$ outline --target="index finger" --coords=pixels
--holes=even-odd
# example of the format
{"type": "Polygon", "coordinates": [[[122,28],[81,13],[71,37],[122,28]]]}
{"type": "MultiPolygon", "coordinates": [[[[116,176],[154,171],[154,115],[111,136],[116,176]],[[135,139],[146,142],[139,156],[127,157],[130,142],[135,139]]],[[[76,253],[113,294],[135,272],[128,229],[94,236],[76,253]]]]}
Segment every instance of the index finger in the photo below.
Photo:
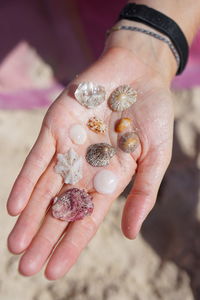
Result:
{"type": "Polygon", "coordinates": [[[49,164],[55,152],[55,146],[54,139],[49,129],[43,126],[37,139],[32,149],[27,157],[21,170],[14,184],[8,199],[7,205],[7,209],[9,214],[15,216],[19,214],[23,210],[27,203],[38,180],[49,164]]]}

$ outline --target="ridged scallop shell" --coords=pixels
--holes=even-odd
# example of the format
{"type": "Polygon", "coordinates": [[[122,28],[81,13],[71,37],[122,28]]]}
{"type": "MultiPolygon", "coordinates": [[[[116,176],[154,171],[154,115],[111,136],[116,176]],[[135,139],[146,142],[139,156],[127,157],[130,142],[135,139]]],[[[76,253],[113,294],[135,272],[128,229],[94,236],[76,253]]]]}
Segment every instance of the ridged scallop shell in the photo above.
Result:
{"type": "Polygon", "coordinates": [[[93,117],[89,119],[87,125],[89,129],[97,133],[101,133],[102,134],[106,132],[106,128],[107,128],[105,123],[103,122],[104,121],[95,117],[93,117]]]}
{"type": "Polygon", "coordinates": [[[105,88],[103,86],[97,85],[92,82],[83,82],[79,84],[74,94],[77,101],[82,105],[88,108],[93,108],[99,105],[103,102],[104,102],[106,93],[105,90],[105,88]]]}
{"type": "Polygon", "coordinates": [[[130,126],[132,121],[130,120],[132,119],[127,118],[123,118],[121,119],[117,122],[117,123],[115,127],[115,131],[119,133],[123,132],[124,131],[130,126]]]}
{"type": "Polygon", "coordinates": [[[137,92],[130,86],[126,85],[122,85],[115,89],[111,94],[109,100],[109,104],[110,108],[114,111],[123,111],[127,109],[133,105],[136,102],[137,98],[137,92]]]}
{"type": "Polygon", "coordinates": [[[106,143],[99,143],[97,144],[93,144],[88,147],[86,155],[86,161],[91,165],[95,167],[100,167],[105,166],[109,164],[110,160],[116,153],[116,149],[112,146],[106,143]]]}
{"type": "Polygon", "coordinates": [[[138,147],[139,143],[139,139],[136,133],[134,132],[127,132],[121,136],[119,140],[119,148],[123,151],[127,153],[129,153],[134,152],[137,147],[138,147]]]}

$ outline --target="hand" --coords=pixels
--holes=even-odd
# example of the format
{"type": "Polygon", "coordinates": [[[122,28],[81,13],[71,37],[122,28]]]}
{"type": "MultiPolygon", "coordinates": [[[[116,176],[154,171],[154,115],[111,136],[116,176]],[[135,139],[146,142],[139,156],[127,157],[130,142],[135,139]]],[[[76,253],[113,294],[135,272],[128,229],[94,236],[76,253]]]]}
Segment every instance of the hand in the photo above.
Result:
{"type": "MultiPolygon", "coordinates": [[[[67,135],[69,127],[74,123],[86,124],[88,119],[92,115],[92,111],[83,107],[72,97],[67,89],[61,94],[48,111],[44,119],[40,134],[33,148],[28,156],[11,192],[8,202],[8,212],[12,215],[20,215],[8,239],[8,246],[11,252],[18,253],[24,252],[19,263],[19,270],[24,275],[29,276],[38,272],[49,258],[45,272],[46,277],[50,279],[57,279],[63,276],[76,261],[82,251],[96,232],[112,203],[128,184],[132,176],[136,173],[134,184],[125,206],[122,219],[122,230],[127,238],[135,238],[139,231],[143,221],[151,210],[155,202],[159,186],[171,158],[173,119],[173,108],[171,95],[167,83],[161,78],[159,73],[139,60],[131,51],[120,48],[113,48],[106,51],[98,61],[74,80],[72,84],[76,84],[85,81],[93,81],[104,86],[108,95],[118,86],[122,84],[130,84],[138,89],[139,93],[138,101],[129,109],[128,113],[137,129],[141,144],[132,155],[124,153],[113,157],[110,164],[107,168],[113,170],[119,177],[119,182],[116,192],[110,196],[94,193],[94,210],[91,216],[86,217],[82,220],[68,224],[52,217],[51,213],[48,209],[51,199],[69,187],[63,185],[61,176],[55,173],[56,153],[65,153],[71,146],[84,158],[86,149],[91,143],[99,142],[100,136],[88,130],[88,139],[86,144],[80,146],[73,145],[67,135]]],[[[93,178],[97,170],[84,162],[84,178],[78,183],[78,187],[91,191],[93,178]]],[[[106,102],[95,110],[95,115],[106,120],[107,125],[114,123],[116,116],[107,106],[106,102]]],[[[113,126],[109,126],[109,134],[101,137],[102,141],[116,145],[116,134],[113,130],[113,126]]]]}

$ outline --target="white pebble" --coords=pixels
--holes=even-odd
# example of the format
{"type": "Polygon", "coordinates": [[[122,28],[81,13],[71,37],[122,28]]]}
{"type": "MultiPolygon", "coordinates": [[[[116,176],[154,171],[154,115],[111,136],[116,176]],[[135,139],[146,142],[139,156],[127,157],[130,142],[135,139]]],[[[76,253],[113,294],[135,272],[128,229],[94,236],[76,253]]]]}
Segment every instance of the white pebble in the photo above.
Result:
{"type": "Polygon", "coordinates": [[[87,135],[86,131],[83,126],[79,124],[76,124],[72,126],[69,131],[69,136],[73,142],[73,143],[78,144],[84,144],[87,138],[87,135]]]}
{"type": "Polygon", "coordinates": [[[94,178],[94,187],[96,190],[98,192],[102,194],[112,194],[115,190],[117,186],[118,180],[117,176],[112,172],[108,170],[101,170],[103,171],[99,171],[94,178]]]}

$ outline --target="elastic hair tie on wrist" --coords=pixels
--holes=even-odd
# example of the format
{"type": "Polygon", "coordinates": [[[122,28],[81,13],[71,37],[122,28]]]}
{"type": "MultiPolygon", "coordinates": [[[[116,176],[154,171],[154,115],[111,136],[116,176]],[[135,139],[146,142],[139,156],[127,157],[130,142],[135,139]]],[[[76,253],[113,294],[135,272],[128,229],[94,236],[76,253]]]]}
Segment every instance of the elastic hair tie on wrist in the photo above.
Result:
{"type": "Polygon", "coordinates": [[[132,31],[139,32],[146,34],[157,39],[166,43],[169,47],[171,51],[174,56],[177,63],[178,69],[180,65],[180,58],[178,53],[172,42],[171,43],[170,39],[152,31],[142,28],[134,26],[118,25],[120,26],[114,26],[106,32],[107,37],[110,33],[111,33],[115,31],[122,30],[128,30],[132,31]]]}
{"type": "Polygon", "coordinates": [[[180,59],[180,63],[176,75],[178,75],[182,73],[186,66],[189,54],[189,47],[186,38],[184,34],[176,22],[162,13],[154,9],[144,5],[138,5],[134,3],[129,3],[124,7],[120,13],[118,20],[125,19],[142,23],[147,25],[164,34],[169,38],[172,43],[178,54],[180,59]]]}

